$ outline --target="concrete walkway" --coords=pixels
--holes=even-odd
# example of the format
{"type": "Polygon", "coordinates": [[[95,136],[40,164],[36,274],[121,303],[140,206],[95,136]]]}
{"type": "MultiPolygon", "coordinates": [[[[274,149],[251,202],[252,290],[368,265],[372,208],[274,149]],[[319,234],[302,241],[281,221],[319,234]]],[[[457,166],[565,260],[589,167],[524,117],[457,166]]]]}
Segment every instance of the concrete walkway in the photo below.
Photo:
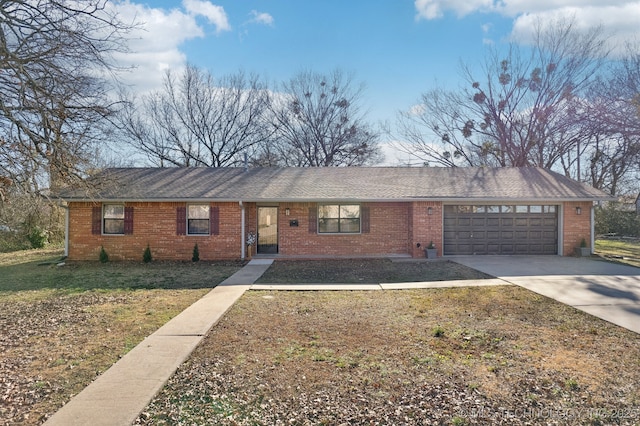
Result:
{"type": "Polygon", "coordinates": [[[254,284],[250,286],[250,290],[280,290],[303,291],[330,291],[334,290],[339,291],[350,290],[354,291],[367,290],[398,290],[415,289],[438,288],[464,287],[475,286],[485,286],[508,285],[504,280],[498,279],[487,279],[483,280],[470,280],[448,281],[424,282],[391,283],[369,284],[359,284],[355,283],[335,284],[326,284],[322,283],[316,284],[254,284]]]}
{"type": "Polygon", "coordinates": [[[453,261],[497,277],[509,283],[518,285],[561,302],[640,334],[640,268],[592,259],[555,256],[456,256],[449,259],[453,261]]]}
{"type": "Polygon", "coordinates": [[[83,426],[88,425],[99,426],[130,425],[138,416],[173,373],[187,358],[211,328],[258,278],[269,268],[271,261],[262,261],[251,262],[235,274],[217,286],[207,294],[145,339],[54,414],[44,425],[83,426]]]}

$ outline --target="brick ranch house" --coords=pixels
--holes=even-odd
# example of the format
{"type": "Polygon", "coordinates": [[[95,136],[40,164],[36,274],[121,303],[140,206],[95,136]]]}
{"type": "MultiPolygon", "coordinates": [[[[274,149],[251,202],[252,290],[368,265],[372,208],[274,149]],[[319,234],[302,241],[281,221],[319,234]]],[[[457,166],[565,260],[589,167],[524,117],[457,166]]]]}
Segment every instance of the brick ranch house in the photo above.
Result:
{"type": "Polygon", "coordinates": [[[66,250],[70,260],[97,260],[102,246],[113,260],[140,260],[145,248],[149,245],[154,259],[190,260],[196,243],[202,260],[237,259],[258,255],[288,257],[381,257],[385,256],[424,257],[424,248],[432,241],[441,255],[493,255],[528,254],[572,255],[583,238],[593,248],[593,205],[595,201],[612,199],[609,195],[556,173],[539,168],[354,168],[128,168],[108,169],[91,179],[93,191],[69,190],[60,195],[67,207],[66,250]],[[251,234],[257,237],[254,246],[245,244],[251,234]]]}

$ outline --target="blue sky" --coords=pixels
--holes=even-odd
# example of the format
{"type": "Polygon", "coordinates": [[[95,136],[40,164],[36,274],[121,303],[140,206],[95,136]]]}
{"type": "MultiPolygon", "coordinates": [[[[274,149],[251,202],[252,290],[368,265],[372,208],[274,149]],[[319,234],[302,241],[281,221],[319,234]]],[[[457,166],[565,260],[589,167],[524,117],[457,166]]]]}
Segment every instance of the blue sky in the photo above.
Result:
{"type": "Polygon", "coordinates": [[[420,94],[438,85],[455,88],[460,81],[459,72],[461,60],[473,67],[478,65],[488,45],[500,46],[530,31],[535,20],[570,15],[584,28],[599,24],[614,31],[616,39],[625,40],[637,36],[640,19],[640,1],[612,0],[426,0],[165,0],[156,1],[126,0],[118,4],[124,16],[135,16],[142,26],[131,46],[132,53],[122,60],[138,68],[127,78],[134,90],[147,91],[158,87],[165,69],[179,70],[188,62],[209,70],[216,76],[242,71],[257,73],[272,82],[287,80],[301,70],[325,72],[338,68],[354,74],[356,80],[366,84],[363,103],[371,121],[394,120],[398,110],[407,110],[418,102],[420,94]]]}

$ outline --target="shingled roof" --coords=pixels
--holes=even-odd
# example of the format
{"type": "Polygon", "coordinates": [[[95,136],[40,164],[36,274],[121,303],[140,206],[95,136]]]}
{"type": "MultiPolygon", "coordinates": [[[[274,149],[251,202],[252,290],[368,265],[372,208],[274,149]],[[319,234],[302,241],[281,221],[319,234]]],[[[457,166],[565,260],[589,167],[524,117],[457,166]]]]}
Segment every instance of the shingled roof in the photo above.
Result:
{"type": "Polygon", "coordinates": [[[70,190],[61,194],[61,198],[70,201],[87,200],[100,201],[221,201],[271,202],[339,201],[396,201],[419,200],[459,201],[496,200],[527,201],[582,201],[612,199],[608,194],[554,172],[538,168],[441,168],[328,167],[324,168],[253,168],[246,170],[242,168],[121,168],[107,169],[88,181],[96,189],[90,193],[80,190],[70,190]]]}

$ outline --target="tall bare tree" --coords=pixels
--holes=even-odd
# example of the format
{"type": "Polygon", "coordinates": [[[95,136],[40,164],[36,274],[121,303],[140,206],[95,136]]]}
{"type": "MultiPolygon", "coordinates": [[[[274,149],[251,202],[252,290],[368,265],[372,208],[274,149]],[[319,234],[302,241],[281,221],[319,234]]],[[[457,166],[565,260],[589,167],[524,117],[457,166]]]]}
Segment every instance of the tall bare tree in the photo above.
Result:
{"type": "Polygon", "coordinates": [[[462,66],[464,85],[460,91],[433,90],[423,94],[419,108],[401,114],[399,128],[407,140],[400,148],[418,156],[425,161],[449,166],[466,165],[523,166],[532,165],[551,168],[573,147],[581,134],[575,120],[576,101],[584,95],[606,57],[606,39],[598,27],[585,32],[576,29],[573,20],[560,20],[550,23],[538,23],[531,46],[512,44],[507,52],[490,51],[485,58],[481,79],[468,67],[462,66]]]}
{"type": "Polygon", "coordinates": [[[152,163],[158,166],[197,166],[218,167],[239,165],[243,160],[243,153],[252,154],[258,145],[269,139],[272,130],[265,116],[269,99],[269,94],[265,84],[256,76],[247,76],[241,72],[223,77],[217,80],[209,73],[189,64],[179,78],[169,71],[165,76],[163,89],[145,97],[139,102],[131,101],[123,111],[120,122],[129,143],[140,152],[144,153],[152,163]]]}
{"type": "Polygon", "coordinates": [[[282,84],[279,97],[271,103],[272,119],[274,123],[276,141],[270,152],[277,151],[281,162],[289,166],[313,167],[330,166],[357,166],[376,163],[380,157],[377,134],[366,120],[361,108],[363,86],[355,84],[352,77],[345,74],[338,69],[327,75],[307,71],[300,73],[290,80],[282,84]]]}
{"type": "Polygon", "coordinates": [[[95,151],[96,142],[104,140],[104,129],[101,125],[113,112],[113,102],[107,95],[116,68],[111,53],[126,51],[123,38],[130,27],[119,20],[106,0],[86,2],[71,0],[17,0],[0,2],[0,131],[0,176],[10,180],[15,187],[27,193],[41,193],[81,179],[87,158],[95,151]]]}
{"type": "Polygon", "coordinates": [[[587,181],[595,187],[607,190],[614,194],[630,190],[634,192],[638,191],[637,183],[640,176],[640,111],[638,107],[640,96],[640,52],[638,44],[628,44],[625,55],[621,60],[613,61],[606,74],[595,83],[584,102],[585,106],[580,112],[580,121],[589,132],[589,137],[584,139],[586,167],[583,174],[587,181]]]}

